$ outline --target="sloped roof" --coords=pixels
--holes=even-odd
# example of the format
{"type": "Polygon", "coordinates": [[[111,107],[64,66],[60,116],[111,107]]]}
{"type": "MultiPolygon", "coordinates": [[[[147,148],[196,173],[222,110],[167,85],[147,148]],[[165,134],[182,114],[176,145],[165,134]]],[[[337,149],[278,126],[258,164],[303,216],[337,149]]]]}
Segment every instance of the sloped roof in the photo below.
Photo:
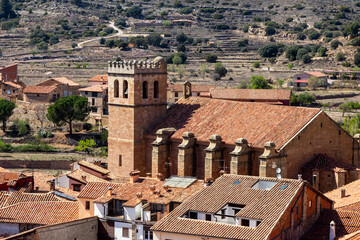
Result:
{"type": "Polygon", "coordinates": [[[166,116],[154,127],[148,130],[146,134],[155,134],[158,129],[172,127],[177,129],[172,138],[182,139],[182,133],[189,131],[194,133],[196,138],[201,141],[209,141],[210,136],[214,134],[219,134],[225,143],[233,144],[240,137],[247,139],[250,144],[255,147],[263,147],[266,142],[273,141],[279,149],[282,146],[288,141],[302,128],[313,119],[316,115],[321,113],[321,109],[272,105],[260,103],[241,102],[215,99],[191,97],[186,99],[182,98],[169,109],[166,116]]]}
{"type": "Polygon", "coordinates": [[[315,71],[313,72],[304,72],[306,73],[313,76],[318,77],[326,77],[327,75],[323,73],[315,71]]]}
{"type": "Polygon", "coordinates": [[[52,193],[25,193],[17,191],[15,191],[11,193],[6,203],[7,206],[12,205],[19,203],[32,202],[49,202],[49,201],[53,202],[62,201],[52,193]]]}
{"type": "Polygon", "coordinates": [[[86,186],[83,188],[78,196],[78,198],[85,198],[96,199],[104,195],[108,192],[108,188],[110,187],[114,190],[120,186],[121,184],[116,183],[102,182],[88,182],[86,186]]]}
{"type": "Polygon", "coordinates": [[[33,202],[19,203],[0,209],[0,222],[17,223],[39,224],[44,225],[53,224],[75,220],[79,218],[79,206],[77,202],[33,202]]]}
{"type": "Polygon", "coordinates": [[[339,172],[349,170],[358,170],[355,166],[336,160],[325,154],[320,153],[315,156],[312,160],[302,167],[305,168],[309,169],[328,170],[332,170],[336,172],[339,172]]]}
{"type": "Polygon", "coordinates": [[[24,93],[28,93],[41,94],[48,94],[55,90],[57,87],[57,85],[44,86],[40,86],[36,85],[38,86],[28,86],[24,89],[24,93]]]}
{"type": "Polygon", "coordinates": [[[304,185],[303,181],[288,179],[282,179],[237,175],[225,174],[217,179],[212,185],[204,188],[195,194],[179,206],[167,216],[156,223],[150,230],[212,237],[226,239],[266,239],[292,200],[304,185]],[[214,213],[219,212],[226,204],[235,204],[246,206],[235,215],[239,217],[262,220],[263,221],[255,228],[234,225],[186,218],[181,217],[190,210],[201,212],[214,213]],[[251,187],[260,180],[270,181],[276,183],[270,190],[254,189],[251,187]],[[288,185],[284,189],[280,188],[284,185],[288,185]],[[235,183],[240,180],[238,184],[235,183]]]}
{"type": "Polygon", "coordinates": [[[90,81],[88,82],[108,82],[108,75],[97,75],[92,78],[88,80],[90,81]]]}
{"type": "Polygon", "coordinates": [[[308,232],[303,235],[302,238],[304,240],[329,240],[330,222],[332,221],[336,222],[335,223],[336,237],[340,237],[360,230],[360,212],[350,211],[335,210],[327,209],[323,209],[319,217],[308,232]]]}
{"type": "Polygon", "coordinates": [[[79,91],[97,92],[102,92],[108,89],[108,85],[95,85],[93,86],[92,86],[84,88],[80,88],[79,91]]]}
{"type": "Polygon", "coordinates": [[[282,100],[290,100],[291,90],[281,89],[233,89],[217,88],[213,88],[215,89],[211,89],[210,93],[212,98],[218,99],[241,100],[277,100],[275,101],[282,100]]]}
{"type": "Polygon", "coordinates": [[[22,86],[10,81],[6,81],[1,83],[5,84],[3,85],[8,85],[15,88],[20,89],[22,88],[22,86]]]}
{"type": "MultiPolygon", "coordinates": [[[[196,84],[192,84],[191,87],[192,92],[210,92],[210,89],[214,88],[216,86],[212,85],[208,85],[196,84]]],[[[184,84],[169,84],[167,89],[175,92],[182,92],[184,84]]]]}
{"type": "Polygon", "coordinates": [[[91,163],[85,160],[81,160],[83,161],[78,162],[78,164],[87,168],[91,169],[104,175],[109,174],[110,172],[110,171],[106,169],[91,163]]]}
{"type": "Polygon", "coordinates": [[[76,170],[71,172],[68,174],[66,174],[67,176],[85,184],[88,182],[106,182],[108,181],[103,179],[86,172],[80,169],[76,169],[76,170]],[[83,177],[84,175],[85,179],[84,181],[83,177]]]}
{"type": "Polygon", "coordinates": [[[335,201],[334,207],[335,209],[343,207],[352,204],[356,203],[360,203],[360,179],[355,181],[354,181],[341,187],[326,193],[324,195],[331,199],[335,201]],[[347,195],[343,198],[341,198],[341,189],[345,189],[345,193],[347,195]]]}
{"type": "Polygon", "coordinates": [[[72,81],[65,77],[59,77],[55,78],[51,78],[63,84],[68,84],[70,86],[79,86],[79,84],[72,81]]]}

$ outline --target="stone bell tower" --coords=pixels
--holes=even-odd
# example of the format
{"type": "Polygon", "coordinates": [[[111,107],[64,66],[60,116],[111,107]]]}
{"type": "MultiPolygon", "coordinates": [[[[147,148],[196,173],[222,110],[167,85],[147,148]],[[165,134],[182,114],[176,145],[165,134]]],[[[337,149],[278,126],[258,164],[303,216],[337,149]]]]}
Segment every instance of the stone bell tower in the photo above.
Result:
{"type": "Polygon", "coordinates": [[[166,63],[162,57],[158,57],[151,61],[108,62],[108,84],[109,96],[108,100],[109,116],[109,129],[108,144],[109,148],[108,161],[108,169],[114,173],[121,176],[127,176],[133,170],[140,170],[141,175],[145,175],[146,171],[145,143],[143,137],[144,131],[150,127],[166,113],[167,105],[167,67],[166,63]]]}

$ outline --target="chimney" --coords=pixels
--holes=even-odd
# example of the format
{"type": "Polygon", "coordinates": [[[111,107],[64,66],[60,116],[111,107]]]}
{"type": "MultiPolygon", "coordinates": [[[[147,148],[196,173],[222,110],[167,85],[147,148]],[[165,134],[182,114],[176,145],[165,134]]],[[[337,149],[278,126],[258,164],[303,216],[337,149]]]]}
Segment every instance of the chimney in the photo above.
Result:
{"type": "Polygon", "coordinates": [[[137,198],[142,198],[142,193],[141,192],[137,192],[136,194],[137,198]]]}
{"type": "Polygon", "coordinates": [[[140,171],[133,170],[135,171],[131,171],[130,174],[130,183],[134,183],[138,181],[140,176],[140,171]]]}
{"type": "Polygon", "coordinates": [[[191,97],[192,95],[191,83],[188,81],[184,83],[183,88],[183,98],[186,98],[184,99],[191,97]]]}
{"type": "Polygon", "coordinates": [[[342,188],[344,189],[341,189],[341,193],[340,197],[342,198],[346,197],[346,189],[342,188]]]}
{"type": "Polygon", "coordinates": [[[298,174],[298,180],[302,181],[302,174],[298,174]]]}
{"type": "Polygon", "coordinates": [[[153,173],[146,173],[146,178],[151,178],[152,174],[153,173]]]}
{"type": "Polygon", "coordinates": [[[154,193],[156,189],[155,185],[151,185],[153,186],[150,186],[150,190],[154,193]]]}
{"type": "Polygon", "coordinates": [[[214,179],[212,178],[207,178],[204,182],[204,187],[209,186],[214,182],[214,179]]]}
{"type": "Polygon", "coordinates": [[[51,180],[50,183],[50,191],[53,190],[55,190],[55,180],[51,180]]]}
{"type": "Polygon", "coordinates": [[[101,160],[97,159],[93,161],[95,162],[93,164],[97,166],[101,166],[101,160]]]}
{"type": "Polygon", "coordinates": [[[107,195],[110,196],[113,194],[113,190],[112,187],[109,187],[108,190],[107,195]]]}
{"type": "Polygon", "coordinates": [[[167,185],[163,185],[163,189],[167,192],[169,190],[169,186],[167,185]]]}
{"type": "Polygon", "coordinates": [[[157,180],[162,181],[163,177],[164,176],[160,173],[158,173],[157,176],[157,180]]]}
{"type": "Polygon", "coordinates": [[[219,172],[220,176],[222,176],[227,172],[224,170],[222,170],[219,172]]]}
{"type": "Polygon", "coordinates": [[[330,222],[330,227],[329,240],[334,240],[336,236],[335,226],[335,222],[333,221],[330,222]]]}
{"type": "Polygon", "coordinates": [[[86,175],[84,173],[81,177],[83,181],[86,181],[86,175]]]}

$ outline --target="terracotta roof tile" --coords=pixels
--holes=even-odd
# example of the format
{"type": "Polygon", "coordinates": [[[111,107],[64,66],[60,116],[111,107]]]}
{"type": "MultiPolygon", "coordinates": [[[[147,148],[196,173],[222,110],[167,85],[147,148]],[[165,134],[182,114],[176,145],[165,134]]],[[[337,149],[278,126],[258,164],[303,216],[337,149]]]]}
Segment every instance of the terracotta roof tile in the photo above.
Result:
{"type": "Polygon", "coordinates": [[[17,191],[15,191],[11,193],[7,200],[6,205],[7,206],[13,205],[18,203],[35,202],[49,202],[49,201],[53,202],[62,201],[52,193],[24,193],[17,191]]]}
{"type": "Polygon", "coordinates": [[[306,73],[313,76],[318,77],[326,77],[327,75],[323,73],[319,72],[315,72],[317,71],[313,72],[304,72],[306,73]]]}
{"type": "Polygon", "coordinates": [[[67,176],[85,184],[88,182],[108,182],[108,181],[93,175],[84,171],[80,169],[78,169],[68,174],[66,174],[67,176]],[[85,177],[85,179],[82,178],[85,177]]]}
{"type": "Polygon", "coordinates": [[[92,78],[88,80],[90,81],[88,82],[108,82],[108,75],[97,75],[92,78]]]}
{"type": "MultiPolygon", "coordinates": [[[[192,92],[210,92],[210,89],[214,88],[216,86],[212,85],[206,85],[196,84],[192,84],[191,87],[192,92]]],[[[183,84],[169,84],[167,89],[175,92],[182,92],[183,90],[183,84]]]]}
{"type": "Polygon", "coordinates": [[[110,187],[114,190],[120,186],[122,184],[117,183],[101,182],[89,182],[82,190],[78,196],[78,198],[85,198],[96,199],[104,195],[108,192],[108,188],[110,187]]]}
{"type": "Polygon", "coordinates": [[[329,240],[330,222],[335,221],[336,233],[336,237],[340,237],[360,230],[360,212],[324,209],[323,209],[319,217],[308,232],[303,235],[302,240],[329,240]]]}
{"type": "Polygon", "coordinates": [[[211,97],[217,99],[240,100],[264,100],[262,101],[269,100],[273,101],[286,100],[290,101],[291,90],[269,89],[229,89],[213,88],[215,89],[211,89],[210,93],[211,97]]]}
{"type": "Polygon", "coordinates": [[[177,129],[172,138],[182,139],[182,134],[187,131],[193,132],[198,140],[207,142],[212,134],[219,134],[225,143],[233,144],[240,137],[247,139],[250,144],[255,147],[263,147],[266,142],[273,141],[276,145],[279,148],[292,138],[296,133],[317,115],[321,113],[321,109],[271,105],[267,104],[242,102],[204,98],[191,97],[187,99],[182,98],[169,109],[166,116],[154,127],[148,130],[146,134],[155,134],[158,129],[172,127],[177,129]]]}
{"type": "Polygon", "coordinates": [[[0,222],[17,223],[39,224],[44,225],[53,224],[75,220],[79,218],[79,207],[77,202],[29,202],[25,203],[19,203],[0,209],[0,222]]]}
{"type": "Polygon", "coordinates": [[[108,85],[95,85],[93,86],[92,86],[84,88],[80,88],[79,91],[84,92],[82,91],[95,92],[102,92],[108,89],[108,85]]]}
{"type": "Polygon", "coordinates": [[[65,77],[59,77],[55,78],[51,78],[54,79],[56,81],[57,81],[63,84],[68,84],[70,86],[79,86],[79,84],[72,81],[65,77]]]}
{"type": "Polygon", "coordinates": [[[335,207],[335,209],[343,207],[347,205],[348,205],[360,202],[360,179],[343,186],[339,188],[324,194],[326,196],[334,201],[335,201],[334,209],[335,207]],[[345,197],[341,198],[341,189],[345,189],[345,193],[346,195],[345,197]]]}
{"type": "Polygon", "coordinates": [[[22,86],[15,83],[13,82],[8,81],[4,82],[1,82],[5,85],[8,85],[15,88],[20,89],[22,88],[22,86]]]}
{"type": "Polygon", "coordinates": [[[90,169],[94,170],[95,171],[105,175],[110,173],[110,171],[106,169],[91,163],[85,160],[81,160],[83,161],[78,162],[78,164],[90,169]]]}
{"type": "Polygon", "coordinates": [[[54,189],[58,192],[60,192],[72,197],[77,198],[77,197],[80,193],[78,191],[74,191],[70,189],[62,187],[57,187],[54,189]]]}
{"type": "Polygon", "coordinates": [[[315,156],[312,160],[302,167],[305,168],[311,169],[326,170],[332,170],[337,172],[349,170],[358,170],[355,166],[336,160],[325,154],[320,153],[315,156]]]}
{"type": "Polygon", "coordinates": [[[151,229],[154,231],[161,231],[175,233],[213,237],[224,239],[266,239],[268,235],[275,226],[278,220],[288,206],[288,205],[304,185],[302,181],[287,179],[266,178],[260,177],[234,175],[226,174],[219,178],[210,186],[204,188],[188,199],[174,210],[166,217],[157,222],[151,229]],[[255,228],[222,223],[184,218],[182,216],[190,210],[201,212],[213,213],[217,212],[228,203],[246,206],[240,210],[235,216],[240,217],[262,220],[261,224],[255,228]],[[254,189],[252,187],[258,180],[262,180],[274,182],[275,184],[270,190],[254,189]],[[284,185],[288,186],[283,189],[280,188],[284,185]]]}
{"type": "Polygon", "coordinates": [[[48,94],[55,90],[57,87],[56,85],[53,85],[49,86],[28,86],[24,89],[24,93],[28,93],[41,94],[48,94]]]}

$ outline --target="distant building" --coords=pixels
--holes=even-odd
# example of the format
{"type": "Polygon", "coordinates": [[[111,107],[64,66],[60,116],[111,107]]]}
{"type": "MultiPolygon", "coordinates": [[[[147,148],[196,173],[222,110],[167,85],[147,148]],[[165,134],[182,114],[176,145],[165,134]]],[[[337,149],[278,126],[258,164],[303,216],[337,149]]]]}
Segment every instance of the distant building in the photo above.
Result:
{"type": "Polygon", "coordinates": [[[76,83],[68,79],[63,77],[57,78],[52,78],[42,82],[34,86],[27,86],[24,90],[24,101],[29,102],[37,102],[48,103],[53,102],[64,96],[78,95],[79,84],[76,83]]]}
{"type": "Polygon", "coordinates": [[[304,72],[304,73],[296,75],[293,77],[293,81],[290,85],[290,86],[297,87],[305,87],[308,85],[308,81],[310,77],[316,77],[320,82],[322,87],[327,85],[327,79],[329,77],[325,74],[320,72],[304,72]]]}
{"type": "Polygon", "coordinates": [[[107,85],[108,83],[108,75],[97,75],[92,78],[88,80],[88,81],[90,85],[90,86],[101,85],[107,85]]]}
{"type": "MultiPolygon", "coordinates": [[[[167,99],[168,103],[174,103],[184,96],[184,84],[176,84],[170,83],[168,84],[167,93],[167,99]]],[[[191,96],[200,96],[201,94],[205,95],[209,95],[210,94],[210,90],[216,86],[212,85],[205,85],[195,84],[191,84],[191,96]]]]}
{"type": "Polygon", "coordinates": [[[88,87],[79,89],[80,95],[88,98],[89,106],[91,107],[91,111],[90,115],[97,117],[101,117],[103,115],[108,115],[108,103],[107,105],[108,99],[108,85],[98,84],[100,85],[95,85],[88,87]]]}
{"type": "Polygon", "coordinates": [[[281,89],[232,89],[218,88],[210,89],[210,93],[209,95],[201,93],[200,96],[203,97],[208,97],[216,99],[223,99],[236,101],[247,102],[259,102],[273,104],[281,105],[285,105],[289,106],[290,104],[291,90],[281,89]]]}
{"type": "Polygon", "coordinates": [[[179,239],[185,239],[198,240],[207,239],[211,240],[222,239],[260,240],[265,239],[299,239],[312,225],[316,220],[322,209],[331,209],[333,202],[306,182],[301,180],[296,180],[224,174],[212,184],[204,188],[183,203],[167,216],[155,224],[151,229],[154,233],[154,240],[179,239]]]}
{"type": "Polygon", "coordinates": [[[18,80],[17,73],[17,64],[13,64],[3,67],[0,68],[0,79],[1,81],[10,82],[14,82],[18,80]]]}
{"type": "Polygon", "coordinates": [[[5,82],[0,82],[0,86],[1,92],[0,97],[14,102],[17,100],[23,100],[23,91],[26,86],[22,82],[14,81],[16,82],[6,81],[7,82],[3,81],[5,82]]]}

